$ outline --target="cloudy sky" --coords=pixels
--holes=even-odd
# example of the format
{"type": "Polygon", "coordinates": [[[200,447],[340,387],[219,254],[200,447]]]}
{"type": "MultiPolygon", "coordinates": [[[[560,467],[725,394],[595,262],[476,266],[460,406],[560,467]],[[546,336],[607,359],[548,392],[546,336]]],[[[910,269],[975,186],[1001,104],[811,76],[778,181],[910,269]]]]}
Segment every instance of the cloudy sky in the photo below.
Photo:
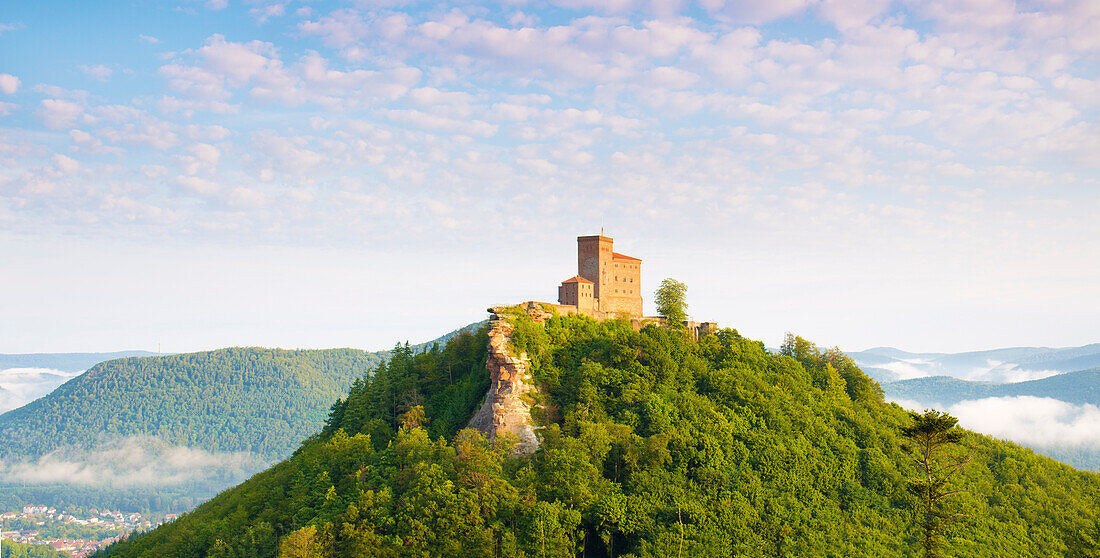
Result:
{"type": "Polygon", "coordinates": [[[390,1],[184,0],[180,2],[13,2],[0,9],[0,352],[145,350],[185,351],[234,345],[384,348],[399,340],[424,340],[483,317],[487,304],[556,297],[556,284],[575,273],[575,236],[607,230],[618,250],[643,259],[644,290],[672,276],[688,283],[692,316],[721,322],[775,347],[785,330],[851,351],[886,344],[917,351],[956,351],[1019,345],[1071,346],[1100,341],[1100,126],[1096,120],[1100,101],[1100,4],[1094,1],[699,0],[573,0],[429,3],[390,1]]]}

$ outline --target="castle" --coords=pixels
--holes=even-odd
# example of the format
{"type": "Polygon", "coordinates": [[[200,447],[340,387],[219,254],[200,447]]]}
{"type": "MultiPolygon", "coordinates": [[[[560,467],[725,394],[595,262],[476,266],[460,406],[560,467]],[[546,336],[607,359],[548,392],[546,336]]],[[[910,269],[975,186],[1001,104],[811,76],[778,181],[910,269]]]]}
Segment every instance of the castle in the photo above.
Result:
{"type": "MultiPolygon", "coordinates": [[[[601,230],[601,235],[578,236],[578,274],[562,282],[558,289],[558,304],[553,307],[560,314],[584,314],[600,320],[622,318],[628,318],[636,331],[646,324],[665,324],[665,318],[658,316],[644,317],[641,290],[641,259],[618,253],[613,250],[613,239],[603,235],[601,230]]],[[[718,323],[686,321],[682,323],[695,339],[718,330],[718,323]]],[[[533,301],[525,303],[530,312],[538,306],[551,306],[533,301]]]]}
{"type": "Polygon", "coordinates": [[[558,290],[559,305],[575,307],[577,312],[598,316],[628,316],[632,318],[641,318],[643,314],[640,276],[641,259],[614,252],[613,238],[600,235],[578,237],[578,274],[562,282],[558,290]]]}
{"type": "MultiPolygon", "coordinates": [[[[511,343],[515,325],[510,319],[517,307],[536,323],[544,323],[558,315],[583,314],[599,320],[628,319],[635,332],[650,324],[663,327],[669,326],[666,318],[659,316],[644,317],[641,292],[640,259],[614,252],[612,238],[602,235],[578,236],[578,274],[562,282],[558,288],[558,305],[533,300],[510,306],[494,306],[489,308],[488,354],[485,368],[490,372],[490,385],[483,403],[468,423],[469,427],[484,433],[491,441],[502,435],[514,436],[518,441],[513,452],[526,455],[539,448],[539,438],[531,418],[531,410],[538,400],[529,394],[538,390],[531,379],[531,362],[526,352],[514,353],[511,343]]],[[[696,340],[718,331],[718,323],[683,321],[683,329],[696,340]]]]}

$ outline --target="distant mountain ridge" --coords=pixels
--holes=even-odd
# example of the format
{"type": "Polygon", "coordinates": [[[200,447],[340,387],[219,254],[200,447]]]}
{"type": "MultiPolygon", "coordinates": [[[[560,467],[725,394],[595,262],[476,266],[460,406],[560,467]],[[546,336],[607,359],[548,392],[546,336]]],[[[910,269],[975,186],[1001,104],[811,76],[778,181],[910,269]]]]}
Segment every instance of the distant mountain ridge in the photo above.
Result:
{"type": "Polygon", "coordinates": [[[1018,382],[1039,379],[1063,373],[1100,367],[1100,342],[1077,347],[1058,348],[1036,347],[1017,347],[958,353],[914,353],[891,347],[878,347],[866,350],[846,353],[869,375],[882,383],[923,377],[944,376],[965,380],[998,382],[1018,382]]]}
{"type": "Polygon", "coordinates": [[[1090,404],[1100,406],[1100,368],[1070,372],[1038,380],[1004,384],[968,381],[944,376],[929,377],[881,383],[887,397],[896,400],[910,400],[922,402],[934,402],[942,406],[950,406],[965,400],[979,399],[991,397],[1009,397],[1022,396],[1047,397],[1077,404],[1090,404]]]}
{"type": "Polygon", "coordinates": [[[1100,404],[1100,342],[1076,347],[1016,347],[959,353],[914,353],[891,347],[878,347],[848,354],[867,374],[878,381],[888,399],[916,409],[933,408],[969,415],[966,419],[981,428],[1023,443],[1037,452],[1051,456],[1080,469],[1100,471],[1100,443],[1089,422],[1100,404]],[[1034,432],[1046,432],[1044,437],[1035,437],[1034,432]],[[1012,430],[996,430],[1011,425],[1012,430]]]}

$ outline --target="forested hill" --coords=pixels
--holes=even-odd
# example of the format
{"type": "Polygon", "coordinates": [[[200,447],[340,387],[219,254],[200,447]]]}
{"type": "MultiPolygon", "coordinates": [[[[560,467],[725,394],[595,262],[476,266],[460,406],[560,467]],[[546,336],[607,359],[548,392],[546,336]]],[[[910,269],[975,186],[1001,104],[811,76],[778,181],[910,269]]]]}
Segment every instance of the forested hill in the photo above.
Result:
{"type": "MultiPolygon", "coordinates": [[[[819,556],[909,557],[918,555],[918,499],[906,488],[917,473],[899,430],[912,420],[901,407],[883,402],[881,390],[838,350],[822,351],[802,340],[778,355],[728,329],[694,343],[679,333],[649,326],[636,333],[625,322],[554,316],[544,327],[518,316],[511,346],[529,353],[540,393],[535,420],[541,425],[541,448],[530,458],[511,457],[507,443],[489,443],[477,432],[460,429],[485,393],[484,336],[458,335],[444,350],[420,354],[400,350],[372,377],[357,381],[346,398],[334,403],[322,433],[307,440],[289,459],[223,493],[173,523],[111,547],[104,555],[206,557],[512,556],[516,557],[819,556]]],[[[962,444],[974,458],[953,481],[964,493],[951,497],[950,514],[962,514],[949,530],[947,556],[1079,557],[1100,555],[1100,476],[1073,469],[1015,445],[965,431],[962,444]]]]}
{"type": "MultiPolygon", "coordinates": [[[[130,436],[154,436],[166,443],[198,447],[213,451],[250,451],[268,459],[280,459],[290,454],[303,439],[321,429],[330,402],[348,392],[352,382],[392,355],[392,350],[370,352],[354,349],[294,350],[258,348],[230,348],[205,352],[123,358],[102,362],[38,400],[0,415],[0,457],[41,455],[64,446],[91,446],[100,439],[130,436]]],[[[455,330],[435,340],[410,347],[422,352],[459,334],[481,327],[477,322],[455,330]]],[[[88,355],[60,355],[74,358],[88,355]]]]}
{"type": "Polygon", "coordinates": [[[330,401],[346,392],[354,378],[362,376],[382,359],[376,354],[353,349],[289,350],[254,348],[232,348],[213,351],[154,357],[133,357],[104,362],[57,388],[46,396],[0,416],[0,455],[40,455],[64,445],[90,445],[102,436],[153,435],[167,442],[218,451],[251,451],[273,459],[288,455],[303,439],[321,428],[330,401]]]}

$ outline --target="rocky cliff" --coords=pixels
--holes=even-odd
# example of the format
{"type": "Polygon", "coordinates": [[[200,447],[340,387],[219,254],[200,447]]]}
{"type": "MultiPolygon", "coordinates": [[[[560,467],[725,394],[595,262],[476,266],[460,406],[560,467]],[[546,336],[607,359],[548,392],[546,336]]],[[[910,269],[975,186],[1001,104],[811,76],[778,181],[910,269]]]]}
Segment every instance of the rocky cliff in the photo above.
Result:
{"type": "MultiPolygon", "coordinates": [[[[516,355],[511,352],[510,340],[513,328],[511,324],[498,313],[500,309],[490,308],[490,327],[488,341],[488,355],[486,366],[491,378],[491,384],[483,404],[471,420],[468,426],[478,430],[491,440],[504,435],[513,435],[519,440],[514,450],[518,454],[531,454],[538,448],[539,443],[530,417],[531,405],[536,388],[532,383],[530,361],[525,353],[516,355]]],[[[537,321],[543,321],[550,315],[538,307],[532,305],[525,309],[537,321]]]]}

